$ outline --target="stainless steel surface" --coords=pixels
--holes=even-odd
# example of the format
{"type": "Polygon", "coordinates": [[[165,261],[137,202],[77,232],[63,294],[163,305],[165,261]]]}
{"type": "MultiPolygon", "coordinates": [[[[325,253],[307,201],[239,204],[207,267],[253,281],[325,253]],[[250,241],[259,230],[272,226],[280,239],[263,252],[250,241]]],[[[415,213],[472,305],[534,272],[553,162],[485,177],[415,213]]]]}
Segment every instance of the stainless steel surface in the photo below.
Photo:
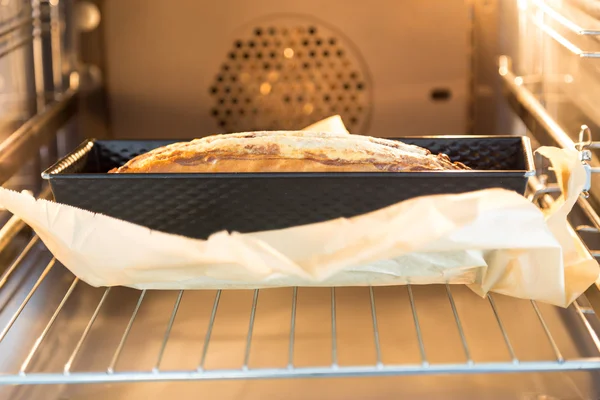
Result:
{"type": "Polygon", "coordinates": [[[225,131],[241,132],[266,129],[275,130],[297,129],[338,113],[352,132],[365,132],[369,128],[373,105],[374,85],[366,62],[359,51],[343,32],[318,19],[289,15],[276,15],[266,18],[262,18],[237,30],[231,43],[222,57],[220,70],[213,79],[209,89],[212,103],[210,113],[220,128],[225,131]]]}
{"type": "Polygon", "coordinates": [[[0,29],[0,38],[4,39],[5,36],[23,27],[27,26],[31,26],[33,19],[31,16],[23,16],[11,21],[10,21],[2,27],[0,29]]]}
{"type": "Polygon", "coordinates": [[[472,82],[469,94],[472,100],[472,111],[469,120],[473,127],[467,132],[480,135],[495,134],[510,134],[517,131],[515,118],[502,96],[502,85],[498,76],[497,55],[505,54],[515,58],[519,56],[523,45],[518,21],[520,15],[519,2],[511,0],[475,0],[468,2],[471,6],[471,41],[472,47],[468,55],[471,61],[470,76],[472,82]]]}
{"type": "Polygon", "coordinates": [[[600,58],[600,51],[588,51],[581,48],[549,25],[544,20],[545,16],[574,34],[581,36],[600,36],[600,29],[589,29],[583,28],[563,14],[555,9],[544,0],[532,0],[532,4],[542,13],[533,17],[534,24],[550,37],[570,52],[579,57],[584,58],[600,58]]]}
{"type": "Polygon", "coordinates": [[[555,30],[548,26],[536,20],[535,22],[538,27],[542,30],[550,37],[572,53],[577,56],[583,58],[600,58],[600,52],[590,51],[583,50],[560,34],[555,30]]]}
{"type": "MultiPolygon", "coordinates": [[[[546,144],[553,145],[568,149],[576,149],[575,142],[572,137],[579,134],[579,130],[570,134],[566,132],[556,120],[529,89],[525,83],[526,78],[522,77],[516,76],[512,70],[510,59],[505,56],[501,56],[499,62],[499,73],[502,79],[516,113],[521,117],[534,137],[546,144]]],[[[600,227],[600,217],[595,209],[588,200],[580,197],[577,202],[598,229],[600,227]]],[[[600,181],[596,175],[592,180],[592,187],[598,187],[600,181]]],[[[593,158],[590,163],[595,169],[599,166],[597,158],[593,158]]],[[[592,194],[598,193],[598,190],[591,190],[592,194]]]]}
{"type": "Polygon", "coordinates": [[[199,371],[203,371],[208,351],[208,345],[209,345],[215,320],[221,294],[221,290],[217,290],[216,292],[214,301],[210,318],[208,325],[207,331],[204,342],[201,359],[198,369],[199,371]]]}
{"type": "MultiPolygon", "coordinates": [[[[370,123],[363,128],[358,126],[355,132],[379,136],[424,135],[444,133],[460,134],[466,131],[469,69],[467,55],[468,5],[462,0],[445,1],[443,11],[435,0],[426,0],[394,3],[384,0],[350,3],[339,0],[326,3],[316,0],[300,2],[265,0],[242,6],[235,0],[214,3],[207,7],[198,1],[179,1],[175,7],[168,2],[135,0],[106,0],[103,5],[101,27],[104,31],[106,88],[110,96],[110,113],[112,133],[118,138],[175,136],[185,138],[229,131],[228,127],[221,127],[211,113],[215,101],[210,89],[236,39],[247,39],[244,32],[287,16],[308,26],[313,23],[339,33],[351,50],[363,59],[371,81],[373,93],[370,123]],[[449,99],[433,100],[435,90],[450,91],[449,99]],[[438,31],[443,26],[443,34],[429,34],[438,31]],[[153,43],[143,47],[141,43],[153,43]]],[[[331,76],[330,82],[341,88],[346,81],[331,76]]],[[[284,109],[276,120],[286,121],[284,109]]],[[[319,71],[312,63],[309,70],[317,75],[319,71]]],[[[294,95],[303,94],[309,98],[309,93],[301,90],[294,95]]],[[[303,44],[299,43],[292,50],[301,50],[303,44]]],[[[296,122],[294,128],[302,128],[301,122],[296,122]]],[[[232,113],[240,108],[232,106],[232,113]]],[[[293,109],[293,114],[303,106],[293,109]]]]}
{"type": "MultiPolygon", "coordinates": [[[[518,2],[520,11],[517,23],[517,42],[520,49],[517,53],[509,54],[512,63],[503,62],[500,71],[504,88],[508,95],[508,102],[535,138],[542,144],[558,145],[568,147],[576,140],[581,126],[586,124],[594,132],[600,132],[600,114],[594,105],[600,91],[600,71],[597,60],[578,56],[571,51],[577,49],[600,54],[600,47],[597,34],[600,30],[600,20],[583,11],[583,8],[574,6],[579,1],[539,0],[524,0],[518,2]],[[503,74],[508,67],[509,75],[503,74]],[[559,34],[553,36],[552,32],[559,34]]],[[[600,204],[598,194],[593,188],[600,184],[600,178],[596,174],[591,180],[590,202],[597,208],[600,204]]],[[[526,134],[522,124],[515,124],[517,133],[526,134]]],[[[598,168],[597,153],[591,163],[594,168],[598,168]]]]}
{"type": "Polygon", "coordinates": [[[418,316],[415,305],[414,297],[411,285],[407,285],[407,288],[411,310],[412,315],[417,337],[422,362],[421,362],[424,367],[428,367],[429,363],[426,356],[426,353],[422,336],[421,329],[418,316]]]}
{"type": "Polygon", "coordinates": [[[36,340],[26,358],[21,365],[19,372],[20,375],[26,374],[29,365],[32,359],[38,350],[40,346],[62,310],[65,304],[73,292],[79,280],[78,278],[74,278],[71,284],[63,298],[52,315],[49,321],[38,338],[36,340]]]}
{"type": "MultiPolygon", "coordinates": [[[[178,311],[184,291],[180,290],[174,306],[162,343],[160,348],[155,366],[153,367],[153,371],[157,372],[160,371],[160,366],[164,353],[167,344],[170,336],[174,321],[178,311]]],[[[253,317],[251,320],[253,324],[253,317]]],[[[248,334],[251,335],[251,333],[248,334]]]]}
{"type": "Polygon", "coordinates": [[[76,111],[77,101],[77,91],[74,89],[70,89],[63,94],[59,100],[54,103],[49,104],[44,110],[30,119],[7,138],[0,143],[0,182],[4,182],[12,176],[21,166],[20,164],[21,160],[26,160],[38,154],[40,146],[48,144],[51,140],[55,140],[56,130],[64,126],[70,118],[72,118],[76,111]]]}
{"type": "MultiPolygon", "coordinates": [[[[38,279],[34,284],[32,288],[27,294],[14,313],[10,317],[0,333],[0,341],[4,340],[4,339],[19,317],[33,296],[35,292],[51,270],[55,266],[56,261],[53,257],[46,266],[42,272],[38,279]]],[[[14,273],[14,269],[9,271],[14,273]]]]}
{"type": "Polygon", "coordinates": [[[29,82],[32,65],[29,52],[32,46],[25,46],[27,42],[31,43],[33,32],[33,17],[30,10],[23,1],[13,1],[0,8],[0,53],[5,54],[0,59],[0,134],[5,135],[7,131],[13,130],[15,124],[29,117],[31,111],[31,103],[30,99],[32,92],[31,82],[29,82]],[[15,43],[20,45],[16,47],[15,43]]]}
{"type": "Polygon", "coordinates": [[[473,363],[467,342],[464,332],[462,324],[460,320],[453,296],[451,292],[450,286],[447,284],[445,284],[446,290],[453,314],[461,341],[462,346],[466,357],[466,361],[467,365],[472,365],[473,363]]]}
{"type": "Polygon", "coordinates": [[[123,334],[109,365],[106,370],[109,374],[113,374],[115,365],[118,361],[124,347],[127,339],[130,333],[139,310],[146,294],[146,290],[142,290],[139,296],[138,301],[132,314],[128,324],[123,334]]]}
{"type": "MultiPolygon", "coordinates": [[[[528,128],[534,135],[539,133],[540,128],[548,135],[555,144],[563,148],[575,148],[574,143],[569,136],[548,112],[542,104],[537,99],[534,94],[523,85],[523,78],[515,76],[512,70],[510,59],[506,56],[499,57],[499,73],[502,78],[505,86],[516,99],[518,104],[529,114],[521,115],[527,125],[534,123],[537,125],[529,125],[528,128]],[[528,118],[530,115],[532,119],[528,118]]],[[[515,110],[518,112],[522,110],[515,110]]]]}
{"type": "Polygon", "coordinates": [[[377,322],[377,318],[375,302],[374,293],[373,287],[369,287],[369,295],[371,306],[371,314],[373,326],[374,337],[376,356],[376,366],[379,368],[383,366],[381,354],[378,323],[377,322]]]}
{"type": "Polygon", "coordinates": [[[337,328],[336,305],[336,295],[335,293],[336,289],[332,287],[330,290],[331,292],[331,367],[337,369],[338,367],[337,341],[337,328]]]}
{"type": "Polygon", "coordinates": [[[260,291],[257,288],[254,292],[250,316],[249,328],[248,329],[245,349],[244,356],[244,360],[242,366],[242,371],[248,371],[248,365],[252,340],[253,331],[254,327],[256,311],[258,296],[260,291]]]}
{"type": "Polygon", "coordinates": [[[518,360],[516,356],[512,345],[507,332],[501,319],[497,308],[492,296],[488,296],[488,299],[493,312],[495,318],[501,332],[512,362],[516,364],[518,360]]]}
{"type": "MultiPolygon", "coordinates": [[[[46,385],[0,386],[0,399],[184,398],[398,398],[446,398],[591,399],[600,397],[599,291],[595,286],[567,310],[496,295],[481,299],[462,286],[452,286],[315,289],[293,288],[254,291],[204,291],[164,292],[86,286],[58,264],[36,238],[23,242],[23,224],[14,218],[3,230],[0,286],[0,383],[42,383],[46,385]],[[9,249],[20,245],[24,251],[10,256],[9,249]],[[93,385],[61,385],[65,383],[97,382],[93,385]],[[318,376],[338,379],[303,379],[318,376]]],[[[518,111],[540,142],[571,147],[576,128],[599,120],[588,105],[596,90],[587,78],[594,76],[593,67],[565,59],[553,67],[556,54],[573,54],[562,47],[561,37],[583,52],[594,52],[594,43],[587,40],[598,28],[562,6],[536,14],[531,10],[547,7],[541,0],[446,2],[446,11],[429,2],[376,3],[260,2],[247,7],[235,1],[206,6],[193,2],[90,1],[77,12],[82,35],[73,34],[73,25],[56,23],[72,11],[69,0],[41,2],[44,21],[40,24],[26,16],[0,28],[3,37],[35,23],[47,46],[23,46],[3,59],[30,50],[36,85],[28,93],[17,114],[6,108],[0,113],[0,123],[10,115],[18,115],[16,126],[38,114],[0,148],[1,160],[16,166],[13,155],[33,155],[43,140],[52,142],[56,128],[77,114],[82,136],[97,136],[111,126],[115,137],[194,137],[221,131],[210,113],[213,100],[209,90],[232,43],[243,30],[282,12],[304,20],[325,21],[344,35],[364,59],[373,82],[372,124],[364,133],[375,135],[464,133],[472,117],[474,133],[526,133],[501,101],[500,84],[505,84],[518,111]],[[498,76],[495,62],[499,54],[511,55],[522,76],[498,76]],[[451,90],[450,101],[432,101],[434,89],[451,90]],[[566,97],[585,113],[562,108],[566,97]],[[560,35],[540,40],[545,26],[560,35]],[[560,103],[547,81],[561,88],[560,103]],[[524,22],[536,16],[539,27],[524,22]],[[470,96],[473,112],[466,114],[470,96]],[[112,115],[103,115],[107,103],[112,115]]],[[[592,199],[579,201],[571,219],[593,253],[600,249],[600,221],[592,199]]],[[[12,167],[0,171],[3,180],[17,170],[12,167]]],[[[16,70],[29,69],[25,56],[16,70]]],[[[546,191],[534,200],[547,200],[546,191]]],[[[0,76],[6,73],[0,61],[0,76]]]]}
{"type": "Polygon", "coordinates": [[[109,287],[105,289],[105,290],[100,300],[84,330],[78,342],[64,367],[63,372],[66,375],[68,375],[75,360],[93,325],[96,319],[110,292],[111,288],[109,287]]]}
{"type": "MultiPolygon", "coordinates": [[[[64,20],[58,21],[61,16],[53,2],[44,2],[24,0],[6,0],[0,4],[0,29],[2,34],[0,42],[0,131],[0,181],[5,186],[19,190],[26,189],[38,194],[42,188],[39,170],[47,161],[55,158],[59,147],[57,137],[63,137],[65,133],[56,131],[67,126],[67,121],[72,121],[76,106],[75,87],[70,90],[56,78],[52,84],[50,77],[69,72],[65,60],[71,60],[66,51],[68,47],[65,32],[68,31],[64,20]],[[49,14],[49,9],[55,10],[49,14]]],[[[66,9],[65,4],[61,2],[61,10],[66,9]]],[[[18,221],[14,220],[15,225],[18,229],[18,221]]]]}
{"type": "Polygon", "coordinates": [[[289,343],[288,352],[288,357],[287,368],[293,368],[293,367],[295,336],[296,312],[298,288],[294,286],[292,294],[292,299],[290,325],[289,343]]]}
{"type": "Polygon", "coordinates": [[[592,28],[591,29],[585,28],[581,26],[577,22],[570,19],[556,10],[544,0],[532,0],[532,3],[546,15],[561,25],[565,27],[572,32],[581,35],[597,36],[600,35],[600,30],[592,28]]]}
{"type": "Polygon", "coordinates": [[[542,315],[536,302],[534,301],[530,301],[540,322],[544,330],[546,336],[551,345],[557,362],[562,363],[565,361],[549,329],[547,324],[542,315]]]}

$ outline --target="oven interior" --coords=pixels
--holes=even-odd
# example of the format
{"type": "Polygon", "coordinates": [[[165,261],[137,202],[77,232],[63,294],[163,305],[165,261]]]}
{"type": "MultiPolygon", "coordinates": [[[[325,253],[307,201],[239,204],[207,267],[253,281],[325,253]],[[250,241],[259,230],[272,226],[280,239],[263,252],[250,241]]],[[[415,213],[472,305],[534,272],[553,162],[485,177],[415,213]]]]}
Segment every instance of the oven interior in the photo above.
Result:
{"type": "MultiPolygon", "coordinates": [[[[598,167],[594,138],[600,135],[600,113],[596,105],[600,89],[600,3],[595,0],[514,0],[382,1],[224,1],[218,2],[134,0],[0,0],[0,176],[3,186],[52,198],[39,173],[86,139],[182,139],[235,131],[302,128],[330,115],[340,115],[350,132],[383,137],[466,134],[529,136],[535,145],[574,147],[585,124],[591,134],[592,168],[598,167]]],[[[10,399],[132,399],[169,396],[185,398],[392,398],[588,399],[600,397],[600,292],[594,285],[567,310],[495,294],[482,299],[460,285],[334,288],[289,288],[249,291],[139,291],[123,288],[94,288],[79,281],[53,258],[34,233],[18,219],[3,211],[0,232],[0,397],[10,399]]],[[[599,255],[598,178],[593,174],[589,198],[581,198],[570,216],[573,229],[594,256],[599,255]]],[[[553,202],[552,173],[530,178],[530,192],[545,207],[553,202]]]]}

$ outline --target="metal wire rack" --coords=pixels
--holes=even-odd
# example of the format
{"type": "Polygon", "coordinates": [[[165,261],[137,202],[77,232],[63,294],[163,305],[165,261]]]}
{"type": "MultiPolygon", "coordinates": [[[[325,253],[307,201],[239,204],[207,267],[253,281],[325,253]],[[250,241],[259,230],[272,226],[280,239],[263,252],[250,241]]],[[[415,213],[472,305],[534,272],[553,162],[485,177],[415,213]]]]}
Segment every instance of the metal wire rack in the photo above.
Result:
{"type": "Polygon", "coordinates": [[[578,14],[582,14],[581,11],[561,9],[549,0],[531,0],[531,4],[539,11],[533,18],[533,23],[543,32],[570,52],[581,58],[600,58],[600,51],[590,50],[583,49],[552,26],[554,24],[563,29],[568,33],[580,37],[595,37],[600,36],[600,28],[596,22],[592,27],[583,26],[576,20],[578,14]]]}
{"type": "MultiPolygon", "coordinates": [[[[69,273],[45,249],[34,235],[0,277],[0,353],[15,361],[19,352],[18,370],[0,372],[0,384],[32,384],[234,379],[403,375],[408,374],[437,374],[585,370],[600,369],[600,339],[597,334],[598,318],[584,296],[566,311],[535,303],[492,294],[482,300],[461,286],[446,285],[433,288],[410,285],[390,288],[321,288],[318,302],[311,305],[310,312],[322,315],[316,322],[324,332],[320,337],[321,344],[328,342],[327,351],[319,351],[320,365],[298,365],[308,347],[298,342],[306,339],[299,314],[306,311],[307,304],[299,304],[299,298],[308,299],[316,295],[315,289],[289,288],[285,294],[279,292],[276,303],[271,290],[241,291],[234,295],[246,299],[222,306],[224,296],[232,296],[231,292],[180,291],[170,294],[170,301],[152,301],[152,296],[167,296],[166,292],[127,290],[127,302],[116,292],[124,288],[91,288],[69,273]],[[164,367],[169,348],[180,334],[174,334],[177,320],[198,319],[198,308],[206,308],[203,338],[187,341],[186,347],[195,348],[195,365],[181,369],[181,353],[172,360],[174,368],[164,367]],[[269,366],[252,367],[252,357],[259,349],[265,332],[257,332],[257,317],[273,316],[260,310],[259,301],[264,295],[266,304],[277,306],[279,319],[268,328],[279,339],[279,359],[269,366]],[[571,317],[587,347],[576,351],[576,356],[568,357],[561,348],[561,333],[554,314],[564,312],[571,317]],[[387,353],[409,351],[404,339],[389,341],[389,329],[381,327],[389,324],[390,315],[402,321],[402,335],[414,335],[418,356],[411,362],[387,362],[387,353]],[[437,319],[446,319],[444,346],[453,350],[458,361],[436,362],[437,356],[431,346],[431,321],[423,323],[433,309],[437,319]],[[208,364],[223,357],[223,327],[217,328],[219,322],[236,326],[238,344],[233,346],[227,338],[227,346],[237,351],[238,367],[211,368],[208,364]],[[351,348],[362,350],[368,362],[343,362],[340,349],[349,342],[343,337],[349,326],[362,332],[362,344],[351,348]],[[480,311],[476,319],[487,318],[486,339],[473,341],[474,329],[467,329],[465,319],[472,319],[472,307],[480,311]],[[507,321],[507,310],[516,307],[532,317],[519,328],[517,336],[507,321]],[[488,344],[504,351],[503,360],[479,361],[475,355],[488,344]],[[142,328],[145,334],[134,333],[137,325],[146,326],[148,315],[169,316],[162,328],[142,328]],[[144,358],[147,366],[136,365],[131,369],[121,366],[125,353],[134,358],[144,358]],[[543,336],[546,350],[532,358],[532,354],[520,356],[519,352],[539,345],[543,336]],[[13,280],[17,286],[29,288],[17,299],[2,295],[9,291],[13,280]],[[101,365],[85,366],[93,350],[105,353],[101,365]],[[184,297],[202,298],[186,311],[180,313],[184,297]],[[25,314],[39,307],[40,301],[53,308],[34,316],[25,314]],[[23,283],[20,270],[30,268],[36,273],[23,283]],[[130,309],[114,316],[115,306],[107,306],[112,301],[119,301],[118,310],[130,309]],[[534,341],[526,346],[514,344],[524,339],[534,341]],[[28,345],[15,346],[15,336],[28,345]],[[39,257],[47,260],[39,273],[39,257]],[[240,310],[246,312],[250,302],[249,316],[241,317],[240,310]],[[24,331],[36,335],[24,341],[24,331]],[[153,331],[154,340],[148,342],[148,331],[153,331]],[[447,336],[455,336],[453,344],[447,343],[447,336]],[[47,354],[52,354],[53,362],[48,363],[47,354]],[[348,315],[352,315],[352,325],[348,324],[348,315]],[[495,333],[489,333],[490,326],[494,326],[495,333]],[[87,303],[85,310],[76,308],[87,303]],[[398,310],[404,306],[405,316],[398,310]],[[285,309],[286,317],[279,315],[285,309]]],[[[188,359],[193,351],[185,349],[188,359]]]]}

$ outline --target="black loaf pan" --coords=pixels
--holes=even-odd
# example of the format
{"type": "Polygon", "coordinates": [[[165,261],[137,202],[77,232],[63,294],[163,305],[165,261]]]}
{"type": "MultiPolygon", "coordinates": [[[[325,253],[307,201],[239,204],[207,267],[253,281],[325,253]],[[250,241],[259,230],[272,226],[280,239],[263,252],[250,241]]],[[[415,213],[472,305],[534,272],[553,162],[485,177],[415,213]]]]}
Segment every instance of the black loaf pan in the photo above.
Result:
{"type": "Polygon", "coordinates": [[[362,214],[391,205],[400,201],[424,195],[467,192],[487,188],[504,188],[524,194],[528,177],[535,173],[532,152],[528,138],[515,136],[437,136],[433,137],[406,137],[394,139],[429,149],[433,153],[445,153],[454,161],[460,161],[474,169],[470,171],[457,171],[357,173],[201,173],[107,174],[110,169],[120,166],[133,157],[158,147],[175,142],[175,140],[88,140],[43,173],[43,178],[48,179],[56,201],[128,221],[161,231],[197,238],[206,238],[212,233],[223,230],[245,232],[276,229],[362,214]]]}

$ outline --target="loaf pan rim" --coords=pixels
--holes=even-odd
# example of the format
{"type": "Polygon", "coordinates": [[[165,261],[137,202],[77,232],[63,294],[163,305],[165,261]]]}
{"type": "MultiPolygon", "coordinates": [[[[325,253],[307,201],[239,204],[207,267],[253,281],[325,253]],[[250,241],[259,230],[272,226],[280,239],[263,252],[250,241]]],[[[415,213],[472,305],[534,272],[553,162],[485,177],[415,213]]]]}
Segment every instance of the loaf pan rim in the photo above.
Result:
{"type": "Polygon", "coordinates": [[[90,138],[86,139],[68,154],[61,158],[41,173],[41,177],[46,180],[57,179],[123,179],[166,178],[176,179],[187,178],[301,178],[309,177],[314,178],[326,177],[330,178],[341,177],[387,177],[391,178],[404,177],[428,177],[460,176],[465,175],[473,177],[488,177],[492,175],[504,175],[530,177],[536,175],[530,139],[526,136],[508,135],[430,135],[426,136],[402,136],[387,138],[391,140],[420,139],[511,139],[520,138],[525,156],[525,168],[510,170],[459,170],[425,171],[371,172],[274,172],[202,173],[197,172],[189,173],[142,173],[120,174],[98,173],[61,173],[64,169],[90,151],[96,142],[149,142],[164,141],[179,142],[187,139],[102,139],[90,138]]]}

